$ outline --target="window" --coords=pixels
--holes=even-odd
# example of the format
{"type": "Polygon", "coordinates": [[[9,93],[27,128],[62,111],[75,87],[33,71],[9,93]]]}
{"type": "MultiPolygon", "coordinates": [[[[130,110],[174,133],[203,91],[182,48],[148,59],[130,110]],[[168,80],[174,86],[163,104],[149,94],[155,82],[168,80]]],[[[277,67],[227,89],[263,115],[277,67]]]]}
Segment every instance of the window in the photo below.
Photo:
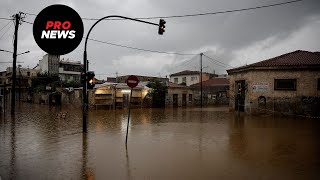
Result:
{"type": "Polygon", "coordinates": [[[182,83],[186,83],[186,77],[183,77],[182,79],[182,83]]]}
{"type": "Polygon", "coordinates": [[[192,78],[191,76],[191,81],[193,81],[197,80],[197,76],[193,76],[192,78]]]}
{"type": "Polygon", "coordinates": [[[320,78],[318,78],[317,86],[317,90],[320,90],[320,78]]]}
{"type": "Polygon", "coordinates": [[[174,78],[174,83],[178,83],[178,78],[174,78]]]}
{"type": "Polygon", "coordinates": [[[189,94],[189,101],[192,102],[192,94],[189,94]]]}
{"type": "Polygon", "coordinates": [[[295,91],[296,89],[296,79],[275,79],[274,82],[274,90],[288,90],[295,91]]]}

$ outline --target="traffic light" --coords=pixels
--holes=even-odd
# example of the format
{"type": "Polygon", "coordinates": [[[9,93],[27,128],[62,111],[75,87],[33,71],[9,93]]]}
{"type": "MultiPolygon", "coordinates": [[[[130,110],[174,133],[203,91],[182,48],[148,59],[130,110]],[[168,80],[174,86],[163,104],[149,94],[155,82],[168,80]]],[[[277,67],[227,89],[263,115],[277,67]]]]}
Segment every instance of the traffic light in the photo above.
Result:
{"type": "Polygon", "coordinates": [[[86,74],[82,73],[81,74],[81,83],[82,85],[85,81],[86,83],[86,74]]]}
{"type": "Polygon", "coordinates": [[[164,35],[163,34],[165,31],[165,27],[166,21],[162,19],[160,19],[159,24],[158,34],[160,35],[164,35]]]}
{"type": "Polygon", "coordinates": [[[95,78],[94,80],[95,75],[93,71],[88,71],[87,74],[87,79],[86,77],[87,85],[88,90],[89,89],[93,89],[95,85],[95,78]]]}

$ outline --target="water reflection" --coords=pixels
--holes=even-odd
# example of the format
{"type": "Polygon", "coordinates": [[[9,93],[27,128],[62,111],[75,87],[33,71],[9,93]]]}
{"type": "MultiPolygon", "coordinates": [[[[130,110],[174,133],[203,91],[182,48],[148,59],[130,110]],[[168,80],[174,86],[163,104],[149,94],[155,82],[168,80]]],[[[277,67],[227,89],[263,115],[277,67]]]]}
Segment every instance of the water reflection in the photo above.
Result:
{"type": "Polygon", "coordinates": [[[11,148],[10,152],[11,156],[10,161],[10,179],[16,179],[16,140],[15,125],[16,123],[15,116],[13,115],[9,117],[11,117],[11,141],[10,145],[11,143],[11,148]]]}
{"type": "Polygon", "coordinates": [[[82,136],[82,177],[81,179],[87,180],[91,180],[95,179],[94,171],[91,168],[87,167],[88,157],[88,148],[87,141],[88,135],[87,133],[83,133],[82,136]]]}
{"type": "Polygon", "coordinates": [[[62,107],[51,107],[33,104],[32,107],[21,102],[21,107],[17,109],[16,117],[6,116],[1,116],[0,127],[0,176],[4,179],[303,179],[316,179],[320,166],[320,121],[309,119],[299,119],[279,117],[272,117],[238,116],[228,112],[228,108],[203,108],[132,109],[128,143],[128,148],[125,147],[125,130],[128,114],[127,110],[93,110],[88,113],[88,133],[82,134],[82,119],[81,109],[62,107]]]}
{"type": "Polygon", "coordinates": [[[130,179],[128,180],[132,179],[131,176],[131,172],[129,159],[128,146],[125,147],[126,153],[126,163],[127,175],[127,179],[130,179]]]}

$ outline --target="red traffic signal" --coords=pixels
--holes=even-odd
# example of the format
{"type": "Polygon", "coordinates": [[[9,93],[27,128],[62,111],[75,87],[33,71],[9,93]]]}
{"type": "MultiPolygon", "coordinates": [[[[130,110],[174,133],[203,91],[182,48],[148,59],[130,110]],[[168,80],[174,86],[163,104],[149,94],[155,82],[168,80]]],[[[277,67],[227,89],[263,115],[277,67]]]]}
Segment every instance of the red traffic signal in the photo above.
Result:
{"type": "Polygon", "coordinates": [[[165,27],[166,21],[162,19],[160,19],[159,24],[158,34],[160,35],[164,35],[163,34],[165,31],[165,27]]]}

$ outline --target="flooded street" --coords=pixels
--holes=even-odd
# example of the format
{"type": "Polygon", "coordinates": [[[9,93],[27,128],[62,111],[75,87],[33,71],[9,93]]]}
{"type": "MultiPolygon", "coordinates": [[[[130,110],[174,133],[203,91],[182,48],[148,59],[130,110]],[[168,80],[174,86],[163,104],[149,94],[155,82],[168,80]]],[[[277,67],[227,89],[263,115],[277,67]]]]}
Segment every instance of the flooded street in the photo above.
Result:
{"type": "Polygon", "coordinates": [[[127,150],[125,144],[125,140],[128,110],[91,110],[88,115],[88,134],[82,135],[82,118],[81,109],[62,107],[50,107],[45,105],[27,104],[22,104],[17,107],[15,118],[9,115],[1,116],[0,127],[0,175],[2,179],[318,179],[320,168],[320,119],[309,119],[289,117],[257,116],[244,116],[238,117],[223,107],[175,109],[133,109],[130,124],[127,150]]]}

